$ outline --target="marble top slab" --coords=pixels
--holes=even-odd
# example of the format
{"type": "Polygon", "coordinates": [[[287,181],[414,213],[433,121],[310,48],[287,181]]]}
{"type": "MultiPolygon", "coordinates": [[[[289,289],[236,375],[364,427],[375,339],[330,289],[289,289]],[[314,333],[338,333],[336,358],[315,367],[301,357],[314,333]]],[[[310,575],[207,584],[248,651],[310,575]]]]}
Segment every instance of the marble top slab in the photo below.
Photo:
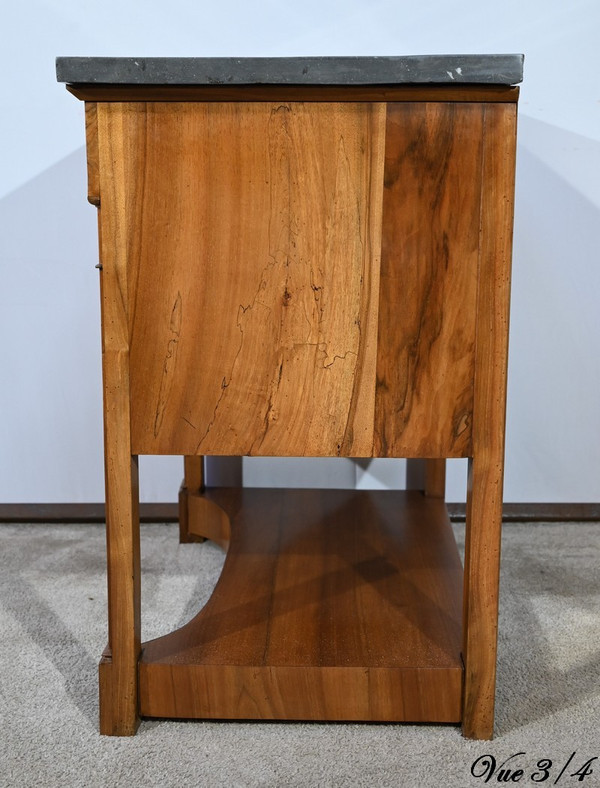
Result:
{"type": "Polygon", "coordinates": [[[455,83],[513,85],[522,81],[524,56],[520,54],[500,54],[478,55],[466,55],[307,57],[257,57],[241,58],[219,57],[212,58],[180,57],[135,58],[131,57],[57,57],[56,62],[57,81],[74,84],[185,85],[393,85],[420,84],[451,84],[455,83]]]}

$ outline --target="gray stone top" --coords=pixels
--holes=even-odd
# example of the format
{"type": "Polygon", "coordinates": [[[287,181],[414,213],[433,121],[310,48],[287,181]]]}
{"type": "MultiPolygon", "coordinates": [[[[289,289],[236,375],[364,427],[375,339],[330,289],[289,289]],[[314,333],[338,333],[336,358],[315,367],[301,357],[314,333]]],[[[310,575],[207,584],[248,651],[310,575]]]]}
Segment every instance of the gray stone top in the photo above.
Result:
{"type": "Polygon", "coordinates": [[[58,57],[56,61],[57,81],[75,84],[184,85],[364,85],[437,84],[459,83],[513,85],[522,81],[524,55],[514,54],[471,55],[367,56],[336,57],[194,58],[58,57]]]}

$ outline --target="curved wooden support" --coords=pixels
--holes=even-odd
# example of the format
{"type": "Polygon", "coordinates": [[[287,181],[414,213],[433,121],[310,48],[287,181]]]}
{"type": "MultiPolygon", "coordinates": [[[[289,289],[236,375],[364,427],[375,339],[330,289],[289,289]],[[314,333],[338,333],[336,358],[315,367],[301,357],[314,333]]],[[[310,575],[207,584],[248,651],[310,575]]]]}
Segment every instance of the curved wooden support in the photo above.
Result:
{"type": "Polygon", "coordinates": [[[203,456],[184,456],[184,479],[179,492],[179,509],[180,543],[201,542],[209,539],[220,545],[223,549],[227,550],[229,545],[231,528],[228,516],[215,502],[207,498],[205,485],[204,460],[203,456]]]}
{"type": "Polygon", "coordinates": [[[231,523],[228,515],[216,502],[206,497],[206,493],[191,493],[187,492],[188,517],[187,528],[188,534],[213,541],[221,546],[224,550],[228,550],[231,538],[231,523]]]}
{"type": "Polygon", "coordinates": [[[221,488],[190,496],[190,511],[202,534],[229,547],[223,571],[207,604],[189,623],[174,632],[144,644],[139,666],[141,716],[187,718],[431,721],[458,722],[461,716],[462,663],[460,654],[462,568],[443,501],[414,492],[378,491],[221,488]]]}

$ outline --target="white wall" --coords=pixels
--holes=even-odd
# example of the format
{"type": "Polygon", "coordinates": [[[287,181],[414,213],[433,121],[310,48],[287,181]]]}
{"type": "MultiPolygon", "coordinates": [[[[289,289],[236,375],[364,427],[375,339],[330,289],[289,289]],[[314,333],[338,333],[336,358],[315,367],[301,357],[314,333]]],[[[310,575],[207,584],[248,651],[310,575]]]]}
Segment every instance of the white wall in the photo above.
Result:
{"type": "MultiPolygon", "coordinates": [[[[328,0],[208,3],[106,0],[93,4],[64,0],[35,0],[5,6],[0,17],[1,128],[0,174],[0,502],[99,501],[103,496],[99,323],[95,210],[86,203],[83,106],[54,81],[55,55],[236,55],[385,54],[525,52],[526,57],[520,109],[505,499],[509,501],[600,501],[600,262],[599,258],[600,194],[600,6],[596,0],[506,0],[502,2],[426,0],[416,4],[394,0],[328,0]]],[[[242,475],[246,483],[317,483],[348,486],[392,486],[403,480],[403,461],[288,461],[245,460],[230,467],[217,461],[211,472],[242,475]]],[[[146,500],[174,500],[181,475],[179,458],[143,458],[142,497],[146,500]]],[[[449,500],[464,498],[464,462],[455,460],[449,468],[449,500]]]]}

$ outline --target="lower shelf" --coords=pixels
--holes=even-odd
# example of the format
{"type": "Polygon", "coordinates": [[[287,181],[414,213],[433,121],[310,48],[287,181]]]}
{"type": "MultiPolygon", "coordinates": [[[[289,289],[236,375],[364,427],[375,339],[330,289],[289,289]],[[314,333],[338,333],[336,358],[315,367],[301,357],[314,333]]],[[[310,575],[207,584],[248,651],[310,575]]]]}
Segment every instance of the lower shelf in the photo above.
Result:
{"type": "Polygon", "coordinates": [[[139,666],[140,715],[152,717],[199,718],[460,722],[463,666],[461,652],[462,567],[443,501],[425,497],[420,492],[323,490],[229,489],[209,489],[202,497],[221,507],[230,521],[230,543],[222,574],[208,603],[193,620],[177,631],[144,644],[139,666]]]}

